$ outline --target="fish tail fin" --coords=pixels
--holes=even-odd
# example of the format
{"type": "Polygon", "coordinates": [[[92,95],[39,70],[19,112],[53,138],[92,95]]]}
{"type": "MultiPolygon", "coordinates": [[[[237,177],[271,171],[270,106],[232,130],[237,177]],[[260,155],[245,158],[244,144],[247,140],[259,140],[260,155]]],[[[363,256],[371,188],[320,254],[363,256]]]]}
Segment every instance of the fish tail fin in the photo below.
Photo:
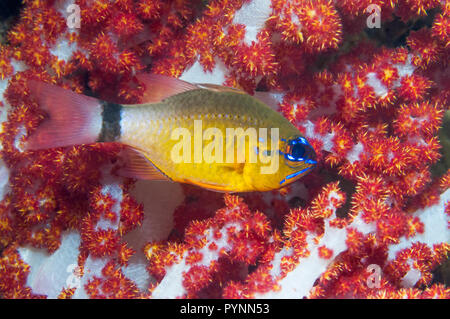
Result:
{"type": "Polygon", "coordinates": [[[31,93],[48,116],[32,135],[28,139],[25,148],[28,150],[35,150],[82,144],[94,143],[98,138],[102,128],[102,114],[103,106],[100,100],[70,91],[57,86],[34,80],[30,80],[28,84],[31,93]]]}

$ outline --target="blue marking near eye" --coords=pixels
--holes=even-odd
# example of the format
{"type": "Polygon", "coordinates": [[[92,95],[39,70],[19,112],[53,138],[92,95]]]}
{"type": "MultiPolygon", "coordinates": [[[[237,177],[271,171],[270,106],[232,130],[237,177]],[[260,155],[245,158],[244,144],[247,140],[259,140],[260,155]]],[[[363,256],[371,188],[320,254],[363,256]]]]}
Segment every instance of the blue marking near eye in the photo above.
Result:
{"type": "Polygon", "coordinates": [[[298,140],[299,142],[305,145],[308,145],[309,144],[305,138],[301,137],[299,137],[298,140]]]}
{"type": "Polygon", "coordinates": [[[301,144],[305,145],[309,145],[309,144],[306,139],[302,137],[299,137],[293,140],[289,141],[289,145],[301,144]]]}
{"type": "Polygon", "coordinates": [[[286,179],[290,179],[300,174],[301,174],[309,169],[311,169],[311,167],[308,167],[304,169],[295,173],[291,174],[286,176],[286,179]]]}
{"type": "Polygon", "coordinates": [[[296,158],[289,154],[285,154],[285,157],[290,160],[293,161],[304,161],[304,158],[296,158]]]}
{"type": "Polygon", "coordinates": [[[304,163],[311,164],[317,164],[317,161],[309,159],[308,159],[304,161],[306,162],[304,163]]]}
{"type": "Polygon", "coordinates": [[[312,167],[308,167],[304,169],[295,173],[288,175],[281,181],[280,180],[280,185],[284,183],[285,181],[286,183],[286,180],[293,178],[298,175],[303,173],[309,169],[313,168],[312,167]]]}

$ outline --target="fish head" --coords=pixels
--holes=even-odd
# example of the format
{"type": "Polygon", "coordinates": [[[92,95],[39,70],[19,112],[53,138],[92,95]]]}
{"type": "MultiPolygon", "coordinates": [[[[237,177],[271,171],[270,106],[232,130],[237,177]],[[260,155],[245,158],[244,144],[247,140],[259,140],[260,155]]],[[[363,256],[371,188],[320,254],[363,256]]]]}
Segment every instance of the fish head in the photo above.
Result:
{"type": "Polygon", "coordinates": [[[283,177],[280,181],[280,187],[297,180],[314,169],[317,163],[316,158],[316,154],[313,148],[309,143],[306,138],[300,135],[295,135],[286,139],[282,139],[280,149],[280,154],[283,158],[283,172],[280,172],[281,174],[280,178],[283,177]]]}
{"type": "Polygon", "coordinates": [[[258,171],[255,170],[250,174],[253,180],[251,182],[255,189],[259,191],[264,191],[277,189],[285,186],[297,180],[312,171],[317,164],[315,151],[306,138],[298,134],[283,138],[282,136],[275,147],[272,146],[261,150],[265,156],[270,157],[270,159],[262,160],[259,164],[258,171]]]}

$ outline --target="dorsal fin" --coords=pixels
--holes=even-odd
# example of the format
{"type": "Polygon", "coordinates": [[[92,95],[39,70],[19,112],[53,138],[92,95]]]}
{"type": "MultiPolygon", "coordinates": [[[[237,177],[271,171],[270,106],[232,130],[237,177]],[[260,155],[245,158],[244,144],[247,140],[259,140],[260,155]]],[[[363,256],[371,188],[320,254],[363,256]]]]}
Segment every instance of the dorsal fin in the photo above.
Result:
{"type": "Polygon", "coordinates": [[[280,103],[282,99],[282,95],[280,93],[272,92],[266,92],[256,91],[253,96],[257,99],[265,104],[275,111],[279,111],[279,103],[280,103]]]}
{"type": "Polygon", "coordinates": [[[243,91],[242,90],[230,87],[223,86],[214,84],[204,83],[199,83],[195,85],[198,87],[196,88],[203,88],[208,89],[213,91],[222,92],[231,92],[245,94],[247,93],[243,91]]]}
{"type": "MultiPolygon", "coordinates": [[[[259,100],[277,112],[279,108],[278,104],[279,102],[276,97],[276,94],[268,92],[261,92],[257,91],[253,93],[253,97],[259,100]]],[[[203,88],[211,90],[218,92],[230,92],[244,94],[248,94],[245,91],[235,88],[218,85],[214,84],[202,83],[198,83],[195,85],[199,88],[203,88]]]]}
{"type": "Polygon", "coordinates": [[[151,161],[145,156],[143,152],[137,149],[130,146],[126,146],[122,152],[122,156],[124,160],[124,166],[117,171],[118,174],[125,177],[148,180],[171,180],[167,176],[162,173],[159,169],[155,167],[151,161]]]}
{"type": "Polygon", "coordinates": [[[154,74],[142,73],[135,76],[140,81],[144,83],[145,87],[144,93],[142,97],[142,103],[157,103],[170,96],[198,88],[197,86],[188,82],[175,78],[162,75],[154,74]]]}

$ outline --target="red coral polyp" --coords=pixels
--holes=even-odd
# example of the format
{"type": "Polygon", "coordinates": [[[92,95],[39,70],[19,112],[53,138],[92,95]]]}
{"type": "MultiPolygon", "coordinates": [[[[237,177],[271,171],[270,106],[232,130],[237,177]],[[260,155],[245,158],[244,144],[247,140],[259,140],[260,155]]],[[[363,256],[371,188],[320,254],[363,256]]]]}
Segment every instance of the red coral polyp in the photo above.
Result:
{"type": "Polygon", "coordinates": [[[118,35],[127,37],[138,33],[143,30],[144,26],[134,15],[125,13],[120,13],[112,19],[112,26],[114,33],[118,35]]]}
{"type": "Polygon", "coordinates": [[[394,126],[396,133],[403,137],[410,137],[419,135],[425,137],[429,137],[436,133],[440,126],[441,126],[444,112],[437,104],[433,105],[428,101],[424,101],[426,102],[406,104],[401,105],[398,111],[396,119],[394,121],[394,126]]]}
{"type": "Polygon", "coordinates": [[[341,32],[342,34],[342,27],[338,13],[332,4],[327,1],[305,1],[305,3],[298,15],[299,20],[302,26],[302,29],[307,47],[313,51],[322,51],[337,48],[342,39],[341,32]]]}

